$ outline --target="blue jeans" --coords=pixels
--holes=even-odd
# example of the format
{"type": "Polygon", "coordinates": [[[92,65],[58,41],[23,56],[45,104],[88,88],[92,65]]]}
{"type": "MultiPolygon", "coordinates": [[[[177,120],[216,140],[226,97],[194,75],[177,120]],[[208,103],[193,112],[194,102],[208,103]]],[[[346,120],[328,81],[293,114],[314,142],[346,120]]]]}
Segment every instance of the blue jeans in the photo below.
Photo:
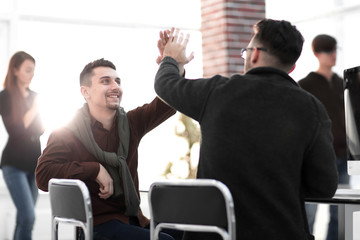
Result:
{"type": "MultiPolygon", "coordinates": [[[[126,224],[121,222],[117,220],[112,220],[108,222],[98,225],[94,226],[94,234],[93,239],[96,240],[150,240],[150,230],[147,228],[143,228],[139,226],[137,220],[130,219],[130,224],[126,224]]],[[[159,240],[174,240],[173,237],[165,233],[160,233],[159,240]]],[[[82,231],[80,239],[84,239],[84,235],[82,231]]]]}
{"type": "Polygon", "coordinates": [[[35,174],[26,172],[19,169],[15,167],[9,166],[2,166],[3,176],[6,184],[9,191],[14,204],[17,210],[16,222],[16,226],[14,234],[14,240],[30,240],[32,239],[31,235],[35,220],[35,213],[34,209],[35,205],[38,195],[38,189],[35,182],[35,174]]]}
{"type": "MultiPolygon", "coordinates": [[[[328,229],[327,236],[326,240],[337,240],[338,238],[338,207],[334,205],[330,205],[329,209],[330,213],[330,220],[328,225],[328,229]]],[[[346,158],[339,158],[336,160],[339,176],[339,184],[349,184],[350,178],[350,177],[347,172],[347,163],[346,158]]],[[[306,204],[305,207],[307,215],[307,217],[309,225],[310,233],[313,233],[313,226],[317,209],[317,205],[315,204],[306,204]]]]}

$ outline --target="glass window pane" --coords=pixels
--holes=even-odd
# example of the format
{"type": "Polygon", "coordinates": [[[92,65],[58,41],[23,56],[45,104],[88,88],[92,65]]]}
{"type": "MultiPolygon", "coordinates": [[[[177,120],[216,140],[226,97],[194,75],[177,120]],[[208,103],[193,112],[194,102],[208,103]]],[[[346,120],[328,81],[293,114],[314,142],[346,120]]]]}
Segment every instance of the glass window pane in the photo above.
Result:
{"type": "Polygon", "coordinates": [[[102,1],[94,0],[63,0],[59,1],[37,0],[19,0],[19,13],[24,16],[34,17],[47,17],[55,19],[66,19],[96,22],[111,23],[121,23],[126,24],[130,27],[135,24],[145,26],[165,26],[169,27],[174,26],[185,28],[200,28],[201,19],[200,4],[200,0],[157,0],[153,1],[141,0],[124,1],[112,0],[106,0],[102,1]],[[186,18],[183,17],[186,13],[186,18]]]}
{"type": "Polygon", "coordinates": [[[11,0],[1,0],[0,3],[0,13],[8,13],[12,11],[13,9],[13,1],[11,0]]]}

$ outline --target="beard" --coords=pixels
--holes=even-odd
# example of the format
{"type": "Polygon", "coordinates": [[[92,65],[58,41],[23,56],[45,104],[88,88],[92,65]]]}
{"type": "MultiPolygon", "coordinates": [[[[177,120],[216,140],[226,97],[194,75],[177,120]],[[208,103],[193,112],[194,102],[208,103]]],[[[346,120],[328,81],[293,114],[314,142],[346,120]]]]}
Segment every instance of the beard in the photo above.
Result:
{"type": "Polygon", "coordinates": [[[120,103],[106,103],[106,107],[111,110],[116,110],[120,107],[120,103]]]}
{"type": "Polygon", "coordinates": [[[106,101],[106,107],[111,110],[117,110],[120,106],[121,99],[121,98],[117,100],[119,101],[106,101]]]}
{"type": "Polygon", "coordinates": [[[120,107],[120,103],[122,98],[122,93],[120,93],[122,92],[118,93],[118,98],[111,98],[108,96],[112,94],[111,93],[107,94],[106,101],[106,107],[111,110],[116,110],[120,107]]]}

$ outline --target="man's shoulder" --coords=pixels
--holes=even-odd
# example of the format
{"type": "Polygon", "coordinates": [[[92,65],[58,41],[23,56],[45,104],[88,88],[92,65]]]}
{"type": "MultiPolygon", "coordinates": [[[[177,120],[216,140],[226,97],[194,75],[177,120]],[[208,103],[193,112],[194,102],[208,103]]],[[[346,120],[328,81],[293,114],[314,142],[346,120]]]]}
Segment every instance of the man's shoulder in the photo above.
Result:
{"type": "Polygon", "coordinates": [[[76,138],[72,131],[65,125],[60,127],[59,127],[53,130],[50,135],[49,138],[50,139],[54,139],[61,140],[65,142],[73,142],[75,138],[76,141],[76,138]]]}
{"type": "Polygon", "coordinates": [[[313,111],[317,117],[320,121],[329,121],[330,119],[328,115],[327,111],[323,103],[316,97],[312,94],[304,90],[303,91],[305,96],[307,96],[307,108],[308,110],[313,109],[313,111]]]}

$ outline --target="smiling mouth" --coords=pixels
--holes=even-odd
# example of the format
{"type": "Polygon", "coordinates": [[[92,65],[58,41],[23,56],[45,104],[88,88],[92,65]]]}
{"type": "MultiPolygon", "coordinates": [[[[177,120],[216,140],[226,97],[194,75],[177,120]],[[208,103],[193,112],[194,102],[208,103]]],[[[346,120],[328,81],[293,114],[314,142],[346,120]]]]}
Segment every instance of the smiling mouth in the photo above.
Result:
{"type": "Polygon", "coordinates": [[[118,100],[119,96],[120,95],[110,95],[106,97],[113,98],[117,98],[118,100]]]}
{"type": "Polygon", "coordinates": [[[106,97],[110,98],[119,99],[120,98],[120,94],[118,93],[111,93],[106,95],[108,96],[106,97]]]}

